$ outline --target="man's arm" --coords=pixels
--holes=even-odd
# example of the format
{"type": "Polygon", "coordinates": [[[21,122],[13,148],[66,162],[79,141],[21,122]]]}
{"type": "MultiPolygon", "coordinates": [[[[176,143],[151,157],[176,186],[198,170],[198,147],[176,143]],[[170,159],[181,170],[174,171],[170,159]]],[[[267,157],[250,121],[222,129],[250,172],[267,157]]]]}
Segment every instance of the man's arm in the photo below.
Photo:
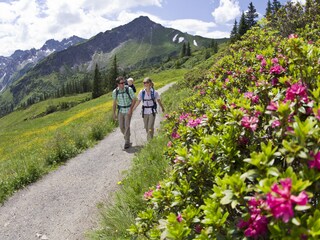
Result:
{"type": "Polygon", "coordinates": [[[113,119],[116,120],[117,120],[117,111],[116,113],[117,107],[117,102],[115,99],[113,102],[113,119]]]}
{"type": "Polygon", "coordinates": [[[135,108],[134,108],[137,101],[136,98],[133,98],[132,101],[130,108],[128,112],[129,115],[132,115],[133,111],[135,108]]]}

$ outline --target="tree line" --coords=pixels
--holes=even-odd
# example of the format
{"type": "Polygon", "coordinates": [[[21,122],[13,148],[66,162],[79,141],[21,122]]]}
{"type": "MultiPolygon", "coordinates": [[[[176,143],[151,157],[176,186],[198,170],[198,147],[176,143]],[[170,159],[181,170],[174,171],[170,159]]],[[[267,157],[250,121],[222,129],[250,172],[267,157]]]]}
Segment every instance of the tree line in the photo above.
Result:
{"type": "MultiPolygon", "coordinates": [[[[235,20],[233,27],[230,34],[230,42],[233,43],[240,39],[240,37],[244,35],[247,31],[255,25],[257,24],[256,18],[257,19],[258,18],[258,14],[254,5],[250,1],[247,12],[242,12],[242,14],[238,23],[236,19],[235,20]]],[[[270,20],[272,16],[274,16],[281,7],[281,3],[277,0],[273,0],[272,2],[268,0],[267,5],[265,17],[270,20]]]]}

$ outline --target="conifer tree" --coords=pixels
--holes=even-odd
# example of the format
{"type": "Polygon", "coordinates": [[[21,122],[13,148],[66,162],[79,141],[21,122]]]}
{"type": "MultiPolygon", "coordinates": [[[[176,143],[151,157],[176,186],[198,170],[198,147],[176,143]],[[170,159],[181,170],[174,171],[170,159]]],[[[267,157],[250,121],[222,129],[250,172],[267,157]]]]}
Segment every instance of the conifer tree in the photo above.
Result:
{"type": "Polygon", "coordinates": [[[92,97],[93,99],[101,96],[102,95],[103,95],[102,81],[101,74],[98,67],[98,64],[96,64],[94,75],[93,86],[92,97]]]}
{"type": "Polygon", "coordinates": [[[214,53],[217,53],[218,51],[218,42],[216,41],[214,41],[213,49],[214,53]]]}
{"type": "Polygon", "coordinates": [[[270,0],[268,0],[267,5],[266,12],[264,16],[267,18],[270,18],[272,14],[272,6],[270,0]]]}
{"type": "Polygon", "coordinates": [[[180,57],[182,57],[186,56],[186,45],[184,41],[183,43],[180,55],[180,57]]]}
{"type": "Polygon", "coordinates": [[[230,39],[231,43],[232,43],[236,42],[239,38],[238,29],[238,25],[237,20],[235,20],[234,25],[230,34],[230,39]]]}
{"type": "Polygon", "coordinates": [[[271,8],[273,16],[276,12],[277,14],[277,12],[281,7],[281,3],[277,0],[273,0],[271,8]]]}
{"type": "Polygon", "coordinates": [[[106,87],[107,91],[111,91],[115,88],[116,84],[116,79],[119,75],[118,67],[117,62],[117,58],[115,54],[113,61],[109,74],[108,73],[107,78],[106,87]]]}
{"type": "Polygon", "coordinates": [[[252,3],[251,1],[248,7],[248,10],[245,15],[246,25],[247,23],[247,28],[249,29],[254,26],[257,22],[255,19],[258,18],[258,13],[257,13],[255,8],[253,4],[252,3]]]}
{"type": "Polygon", "coordinates": [[[248,29],[248,25],[247,25],[244,12],[243,12],[241,16],[238,29],[238,33],[240,37],[244,35],[247,31],[248,29]]]}
{"type": "Polygon", "coordinates": [[[187,44],[186,51],[186,56],[191,56],[191,49],[189,41],[187,44]]]}

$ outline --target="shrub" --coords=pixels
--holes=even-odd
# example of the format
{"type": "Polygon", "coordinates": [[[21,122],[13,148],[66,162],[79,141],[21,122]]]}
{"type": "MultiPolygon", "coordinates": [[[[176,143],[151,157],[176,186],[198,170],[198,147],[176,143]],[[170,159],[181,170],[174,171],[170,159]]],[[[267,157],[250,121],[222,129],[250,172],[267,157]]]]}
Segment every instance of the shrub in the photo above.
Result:
{"type": "Polygon", "coordinates": [[[320,80],[319,73],[320,37],[300,30],[301,35],[291,34],[284,38],[266,25],[262,28],[256,27],[249,31],[241,41],[230,47],[229,54],[220,59],[211,69],[207,80],[196,86],[194,95],[186,100],[180,110],[168,115],[165,128],[170,139],[165,156],[172,165],[172,170],[169,177],[147,191],[144,196],[148,206],[146,210],[139,213],[135,223],[129,230],[132,235],[141,239],[242,239],[246,238],[259,239],[318,239],[320,234],[319,188],[320,170],[320,80]]]}

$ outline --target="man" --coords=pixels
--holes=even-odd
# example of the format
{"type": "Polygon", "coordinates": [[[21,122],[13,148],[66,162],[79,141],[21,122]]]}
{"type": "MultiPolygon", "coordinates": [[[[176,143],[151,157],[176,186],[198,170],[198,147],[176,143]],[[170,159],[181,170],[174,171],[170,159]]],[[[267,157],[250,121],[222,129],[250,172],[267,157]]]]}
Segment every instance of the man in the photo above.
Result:
{"type": "Polygon", "coordinates": [[[134,82],[133,78],[128,78],[127,80],[128,86],[132,88],[134,92],[135,93],[136,93],[136,89],[134,83],[132,82],[134,82]]]}
{"type": "Polygon", "coordinates": [[[154,90],[152,80],[148,77],[146,78],[145,78],[143,82],[145,88],[141,90],[138,95],[138,100],[135,105],[133,111],[137,108],[141,101],[143,102],[142,111],[142,115],[147,135],[147,140],[149,140],[153,138],[154,134],[154,127],[157,110],[156,105],[157,107],[157,102],[160,106],[163,113],[164,112],[164,108],[161,101],[160,96],[158,92],[154,90]]]}
{"type": "Polygon", "coordinates": [[[136,97],[133,91],[130,87],[125,87],[125,81],[124,77],[120,76],[116,79],[116,82],[118,86],[117,88],[113,90],[112,94],[113,102],[113,116],[114,120],[118,120],[120,129],[124,137],[125,142],[124,149],[126,149],[130,147],[130,125],[133,109],[135,105],[136,101],[136,97]]]}

